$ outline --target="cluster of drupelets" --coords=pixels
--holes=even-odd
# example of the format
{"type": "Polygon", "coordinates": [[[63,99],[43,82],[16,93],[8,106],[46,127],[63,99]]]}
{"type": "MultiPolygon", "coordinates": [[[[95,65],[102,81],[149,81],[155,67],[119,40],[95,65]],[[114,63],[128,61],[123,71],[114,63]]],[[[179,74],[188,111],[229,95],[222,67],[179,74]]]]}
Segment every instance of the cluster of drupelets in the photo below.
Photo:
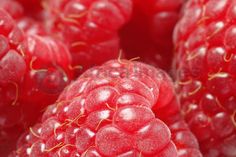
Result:
{"type": "Polygon", "coordinates": [[[147,1],[144,5],[142,0],[0,0],[0,156],[19,157],[103,157],[142,157],[236,157],[236,68],[235,52],[236,28],[236,0],[153,0],[147,1]],[[167,73],[174,77],[175,86],[167,73]]]}

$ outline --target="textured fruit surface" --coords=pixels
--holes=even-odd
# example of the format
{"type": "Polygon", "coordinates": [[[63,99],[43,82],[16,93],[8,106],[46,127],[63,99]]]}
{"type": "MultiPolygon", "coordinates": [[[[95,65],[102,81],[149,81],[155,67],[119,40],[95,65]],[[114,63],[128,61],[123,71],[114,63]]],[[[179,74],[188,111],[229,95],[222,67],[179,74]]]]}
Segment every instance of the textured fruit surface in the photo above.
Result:
{"type": "Polygon", "coordinates": [[[6,11],[15,19],[17,19],[23,16],[23,15],[31,18],[39,20],[43,20],[45,18],[46,14],[45,14],[46,12],[44,11],[42,6],[43,2],[40,0],[0,0],[0,7],[6,11]]]}
{"type": "MultiPolygon", "coordinates": [[[[27,13],[26,9],[22,6],[22,2],[20,2],[16,0],[0,0],[0,8],[1,8],[10,14],[17,24],[17,26],[25,32],[25,33],[30,34],[45,35],[49,34],[48,30],[46,29],[47,25],[46,16],[46,12],[42,10],[41,12],[34,16],[29,16],[27,13]]],[[[31,13],[32,15],[32,12],[31,13]]]]}
{"type": "Polygon", "coordinates": [[[24,9],[20,3],[14,0],[0,0],[0,7],[7,12],[13,17],[11,18],[17,19],[23,16],[24,12],[24,9]]]}
{"type": "Polygon", "coordinates": [[[52,31],[60,38],[66,42],[72,54],[73,58],[73,65],[79,73],[92,66],[101,64],[106,61],[110,59],[116,59],[119,55],[119,42],[118,31],[128,20],[132,11],[132,0],[86,0],[82,1],[78,0],[66,0],[56,1],[44,0],[44,7],[51,13],[52,27],[52,31]]]}
{"type": "Polygon", "coordinates": [[[167,74],[160,70],[140,62],[133,62],[125,60],[112,60],[100,66],[88,70],[75,81],[65,88],[64,92],[60,96],[56,103],[48,107],[41,120],[41,122],[32,127],[29,132],[23,135],[18,142],[18,148],[11,156],[57,157],[62,156],[68,157],[71,156],[93,156],[97,157],[104,156],[135,157],[142,156],[171,157],[201,157],[195,137],[191,133],[186,125],[183,121],[179,121],[178,112],[179,107],[175,97],[171,81],[167,74]],[[170,128],[165,124],[171,124],[170,128]]]}
{"type": "Polygon", "coordinates": [[[131,19],[120,31],[120,42],[122,50],[124,51],[127,58],[140,57],[141,60],[149,64],[151,64],[166,70],[170,70],[171,61],[172,61],[173,50],[172,35],[174,27],[179,17],[180,9],[185,0],[149,0],[143,4],[143,0],[133,0],[134,3],[133,12],[131,19]]]}
{"type": "Polygon", "coordinates": [[[200,142],[200,146],[205,157],[236,157],[236,97],[235,93],[236,87],[236,57],[235,53],[236,47],[236,26],[235,28],[236,20],[236,0],[189,0],[186,4],[183,17],[177,25],[174,35],[174,41],[176,46],[175,73],[182,106],[182,110],[191,129],[195,134],[200,142]]]}
{"type": "Polygon", "coordinates": [[[71,63],[71,58],[70,54],[63,43],[61,43],[49,37],[41,37],[37,35],[31,35],[25,34],[22,30],[18,28],[12,17],[5,11],[0,9],[0,75],[0,142],[0,152],[1,154],[11,146],[6,147],[5,144],[9,144],[13,140],[21,133],[23,129],[36,120],[46,106],[55,101],[62,90],[69,83],[72,76],[72,71],[68,68],[71,63]]]}
{"type": "Polygon", "coordinates": [[[35,35],[36,34],[42,36],[46,36],[50,34],[46,28],[46,24],[45,26],[44,21],[35,20],[35,19],[25,16],[21,17],[21,18],[17,20],[17,26],[21,29],[27,34],[31,34],[35,35]]]}

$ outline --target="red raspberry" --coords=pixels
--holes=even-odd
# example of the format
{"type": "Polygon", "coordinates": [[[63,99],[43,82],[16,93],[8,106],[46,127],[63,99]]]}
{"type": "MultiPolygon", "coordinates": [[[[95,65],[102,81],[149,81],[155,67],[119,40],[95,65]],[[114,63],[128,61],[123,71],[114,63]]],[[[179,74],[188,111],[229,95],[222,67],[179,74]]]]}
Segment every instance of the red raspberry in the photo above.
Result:
{"type": "Polygon", "coordinates": [[[179,12],[184,0],[167,0],[149,1],[145,6],[141,0],[124,0],[120,1],[116,0],[109,1],[103,0],[84,0],[86,1],[74,0],[70,1],[66,0],[55,1],[45,0],[44,3],[45,8],[49,9],[52,14],[52,18],[55,18],[53,30],[63,31],[62,35],[65,41],[67,41],[74,58],[74,66],[80,64],[86,69],[94,65],[100,64],[105,61],[112,58],[117,58],[119,49],[123,50],[127,58],[133,58],[140,57],[142,61],[158,66],[168,71],[171,62],[173,46],[172,41],[172,31],[179,17],[179,12]]]}
{"type": "Polygon", "coordinates": [[[200,142],[200,145],[205,157],[231,157],[236,156],[236,96],[235,92],[236,88],[236,60],[235,50],[236,46],[235,42],[236,36],[235,32],[236,0],[189,0],[185,7],[184,14],[177,26],[175,31],[174,40],[176,47],[176,78],[180,95],[183,113],[190,127],[197,137],[200,142]]]}
{"type": "Polygon", "coordinates": [[[0,75],[0,128],[0,154],[4,154],[5,149],[4,142],[8,144],[20,134],[24,128],[33,123],[38,117],[46,106],[54,102],[59,94],[70,81],[72,77],[72,73],[69,67],[71,60],[70,55],[64,44],[57,41],[49,37],[42,37],[35,35],[26,35],[22,30],[17,27],[15,22],[8,13],[0,9],[0,75]]]}
{"type": "Polygon", "coordinates": [[[11,17],[15,19],[16,22],[18,27],[28,34],[47,35],[48,33],[46,27],[45,21],[42,14],[41,18],[39,14],[37,18],[36,17],[32,17],[27,15],[22,5],[16,0],[0,0],[0,7],[11,15],[11,17]]]}
{"type": "Polygon", "coordinates": [[[14,19],[18,19],[24,16],[26,16],[35,19],[40,20],[44,20],[46,15],[45,14],[46,12],[42,9],[41,0],[0,0],[0,7],[9,13],[14,19]]]}
{"type": "Polygon", "coordinates": [[[138,156],[175,157],[202,157],[198,150],[196,140],[183,121],[175,122],[179,117],[170,117],[179,113],[178,104],[174,95],[171,81],[167,75],[163,71],[142,63],[123,60],[117,61],[113,60],[106,63],[99,67],[95,67],[87,71],[65,89],[55,104],[48,107],[42,118],[42,121],[31,128],[29,133],[22,136],[18,143],[18,147],[17,151],[13,152],[12,156],[57,157],[62,156],[66,157],[73,156],[97,156],[95,157],[105,156],[134,157],[138,156]],[[164,122],[157,117],[162,118],[171,125],[172,136],[171,140],[171,132],[164,122]],[[156,110],[156,117],[155,115],[151,109],[156,110]],[[161,114],[158,109],[166,114],[161,114]],[[176,150],[176,145],[179,151],[176,150]]]}
{"type": "Polygon", "coordinates": [[[94,65],[98,65],[102,63],[107,60],[117,58],[119,54],[119,42],[118,31],[128,20],[130,16],[132,9],[132,4],[131,0],[86,0],[82,1],[78,0],[66,0],[56,1],[44,0],[44,7],[50,11],[52,15],[51,19],[54,19],[52,31],[54,31],[62,37],[69,47],[73,57],[73,62],[75,67],[79,67],[78,72],[82,72],[80,66],[85,69],[94,65]]]}
{"type": "Polygon", "coordinates": [[[169,70],[171,63],[173,53],[172,34],[174,27],[176,23],[179,18],[179,12],[184,0],[149,0],[143,4],[143,0],[134,0],[134,9],[133,14],[130,21],[122,28],[120,32],[121,42],[121,46],[125,53],[128,58],[133,58],[139,56],[141,60],[148,63],[162,68],[166,70],[169,70]]]}

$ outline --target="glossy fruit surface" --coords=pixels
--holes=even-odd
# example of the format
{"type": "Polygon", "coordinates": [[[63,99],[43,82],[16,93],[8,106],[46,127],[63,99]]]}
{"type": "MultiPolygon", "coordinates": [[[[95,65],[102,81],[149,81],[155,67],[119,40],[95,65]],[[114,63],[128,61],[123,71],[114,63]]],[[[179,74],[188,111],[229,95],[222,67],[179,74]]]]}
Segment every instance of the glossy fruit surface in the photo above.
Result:
{"type": "Polygon", "coordinates": [[[73,75],[69,67],[71,64],[71,57],[67,49],[63,43],[57,41],[50,37],[41,37],[37,35],[30,35],[26,34],[19,28],[17,26],[15,22],[9,14],[5,10],[0,10],[0,19],[1,23],[0,30],[0,98],[0,142],[1,144],[0,151],[4,151],[3,144],[2,143],[11,143],[11,140],[15,140],[18,135],[28,126],[37,120],[38,117],[46,106],[55,101],[57,97],[63,89],[70,81],[73,75]]]}
{"type": "Polygon", "coordinates": [[[191,129],[195,134],[200,142],[200,145],[205,157],[231,157],[236,156],[236,99],[235,95],[236,83],[236,76],[235,69],[236,65],[235,44],[235,21],[236,13],[235,8],[236,0],[203,0],[189,0],[185,7],[184,14],[177,26],[175,30],[174,40],[176,47],[175,72],[182,105],[182,109],[186,119],[191,129]]]}
{"type": "Polygon", "coordinates": [[[47,157],[64,155],[65,156],[84,156],[88,155],[95,156],[157,156],[184,157],[193,154],[191,157],[201,157],[196,140],[183,122],[175,123],[170,127],[173,132],[172,136],[168,127],[159,117],[170,124],[178,118],[169,117],[176,114],[178,109],[178,105],[173,94],[173,88],[169,77],[162,71],[143,63],[124,60],[114,60],[106,63],[101,66],[93,68],[87,71],[74,82],[68,86],[60,96],[57,102],[48,108],[44,114],[40,123],[31,128],[29,133],[24,135],[18,143],[18,149],[14,153],[20,156],[43,156],[47,157]],[[166,113],[162,115],[157,111],[156,115],[152,110],[158,109],[166,113]],[[182,136],[186,131],[188,135],[186,139],[182,136]],[[170,110],[166,110],[167,107],[174,107],[170,110]]]}
{"type": "Polygon", "coordinates": [[[47,0],[43,3],[45,8],[51,14],[52,28],[51,32],[55,32],[56,35],[67,44],[73,57],[73,67],[77,68],[76,70],[78,74],[87,69],[93,66],[101,64],[106,61],[118,58],[120,50],[119,43],[118,31],[129,19],[131,15],[132,11],[132,0],[86,0],[82,1],[78,0],[69,0],[53,1],[47,0]]]}

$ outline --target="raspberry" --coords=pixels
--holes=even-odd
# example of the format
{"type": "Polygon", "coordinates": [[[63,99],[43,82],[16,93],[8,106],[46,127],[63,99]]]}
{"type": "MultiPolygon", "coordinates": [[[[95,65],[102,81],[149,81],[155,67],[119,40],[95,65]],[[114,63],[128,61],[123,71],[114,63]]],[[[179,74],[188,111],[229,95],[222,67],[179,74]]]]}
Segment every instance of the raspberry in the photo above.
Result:
{"type": "Polygon", "coordinates": [[[43,15],[38,15],[38,17],[32,17],[27,15],[22,5],[22,4],[15,0],[1,0],[0,3],[1,8],[10,14],[17,24],[18,27],[28,34],[35,34],[43,36],[50,34],[47,31],[46,26],[43,15]]]}
{"type": "Polygon", "coordinates": [[[174,35],[174,41],[176,46],[175,71],[177,85],[181,100],[182,108],[185,118],[191,129],[197,137],[200,142],[201,149],[205,157],[229,157],[236,156],[236,106],[235,91],[236,87],[235,70],[235,40],[235,0],[229,1],[207,0],[203,1],[199,0],[189,0],[185,6],[184,15],[176,27],[174,35]]]}
{"type": "Polygon", "coordinates": [[[0,120],[1,118],[0,127],[0,153],[3,154],[5,150],[3,142],[8,144],[15,140],[18,135],[22,132],[25,127],[35,122],[43,109],[48,105],[56,100],[58,95],[69,82],[73,75],[69,67],[71,63],[71,57],[65,45],[49,37],[41,37],[37,35],[31,35],[25,34],[22,30],[17,27],[15,22],[9,14],[3,10],[0,9],[0,19],[1,23],[0,28],[0,97],[0,120]]]}
{"type": "Polygon", "coordinates": [[[110,59],[114,59],[118,57],[119,53],[119,42],[118,31],[128,20],[130,16],[132,9],[132,0],[113,0],[109,1],[105,0],[86,0],[82,1],[76,0],[69,0],[56,1],[44,0],[44,7],[52,14],[51,18],[54,19],[52,28],[52,32],[54,32],[62,38],[67,44],[72,54],[73,58],[73,63],[74,67],[78,67],[78,73],[81,73],[81,65],[84,70],[92,66],[100,64],[110,59]]]}
{"type": "Polygon", "coordinates": [[[166,70],[169,70],[171,64],[173,52],[172,33],[175,25],[179,17],[180,8],[184,1],[182,0],[153,0],[146,2],[144,6],[142,0],[134,0],[134,10],[131,19],[120,31],[121,42],[121,46],[124,51],[127,58],[133,58],[139,56],[141,60],[149,64],[151,64],[166,70]]]}
{"type": "Polygon", "coordinates": [[[14,19],[19,19],[23,17],[24,16],[26,16],[33,19],[38,20],[45,20],[46,17],[44,16],[47,16],[45,11],[42,9],[41,4],[41,0],[1,0],[0,3],[0,7],[10,14],[14,19]]]}
{"type": "Polygon", "coordinates": [[[172,0],[157,1],[151,1],[143,7],[142,1],[138,0],[117,1],[117,0],[110,1],[100,0],[91,1],[87,0],[82,2],[78,0],[69,1],[69,0],[54,1],[44,0],[44,7],[51,12],[52,16],[54,19],[52,30],[57,34],[62,34],[63,38],[67,42],[74,57],[74,66],[80,65],[85,69],[102,63],[107,60],[117,58],[120,49],[123,51],[126,58],[133,58],[140,57],[142,61],[149,63],[167,70],[169,70],[171,62],[173,46],[172,41],[172,31],[179,17],[179,12],[184,0],[170,1],[172,0]]]}
{"type": "Polygon", "coordinates": [[[136,156],[191,157],[202,157],[199,151],[195,137],[193,136],[184,122],[179,120],[179,110],[170,78],[162,71],[143,63],[124,60],[113,60],[103,64],[102,66],[92,68],[88,70],[75,81],[65,88],[64,92],[61,94],[56,103],[48,107],[41,120],[41,122],[30,128],[30,132],[23,135],[18,142],[18,146],[16,151],[12,153],[12,156],[45,156],[43,157],[56,156],[118,156],[122,157],[131,156],[136,156]],[[172,135],[167,125],[161,119],[171,124],[172,135]],[[162,112],[166,114],[159,113],[158,108],[162,112]],[[157,112],[154,113],[152,109],[157,112]]]}

